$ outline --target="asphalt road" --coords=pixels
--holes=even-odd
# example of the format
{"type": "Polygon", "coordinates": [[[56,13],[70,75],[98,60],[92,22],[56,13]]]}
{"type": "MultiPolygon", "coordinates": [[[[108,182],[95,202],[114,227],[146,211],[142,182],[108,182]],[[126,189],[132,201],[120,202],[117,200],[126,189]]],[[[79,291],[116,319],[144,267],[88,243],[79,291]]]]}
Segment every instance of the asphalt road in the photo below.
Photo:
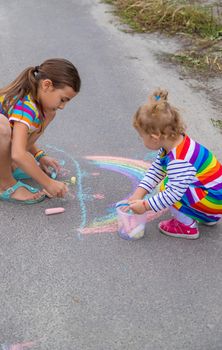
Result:
{"type": "Polygon", "coordinates": [[[125,197],[130,193],[143,172],[144,160],[148,164],[154,155],[146,151],[131,125],[132,115],[153,88],[163,86],[169,90],[172,102],[182,109],[190,135],[212,149],[221,161],[221,136],[218,130],[213,128],[209,118],[217,119],[217,111],[204,92],[191,88],[192,80],[182,80],[174,68],[161,65],[154,56],[156,52],[173,50],[180,43],[154,35],[150,36],[131,35],[120,30],[105,6],[94,0],[90,1],[0,0],[1,85],[8,83],[23,69],[30,65],[37,65],[47,58],[62,57],[69,59],[78,67],[82,80],[82,88],[80,93],[49,127],[39,145],[59,159],[63,168],[60,179],[69,181],[71,176],[76,176],[78,182],[70,187],[69,195],[63,200],[47,200],[35,206],[26,206],[0,203],[0,350],[62,350],[173,350],[218,350],[222,348],[222,322],[221,223],[216,227],[202,227],[200,240],[190,241],[171,238],[158,233],[156,220],[147,225],[145,238],[134,242],[128,242],[119,238],[116,231],[114,203],[125,197]],[[65,206],[65,213],[55,216],[44,216],[45,207],[65,206]]]}

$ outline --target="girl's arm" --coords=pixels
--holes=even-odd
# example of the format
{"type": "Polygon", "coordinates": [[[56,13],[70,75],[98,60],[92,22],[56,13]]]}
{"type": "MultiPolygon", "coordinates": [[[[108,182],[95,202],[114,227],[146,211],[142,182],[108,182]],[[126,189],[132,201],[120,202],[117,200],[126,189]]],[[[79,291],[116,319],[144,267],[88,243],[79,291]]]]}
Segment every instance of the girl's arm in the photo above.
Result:
{"type": "Polygon", "coordinates": [[[12,158],[20,168],[24,171],[45,188],[48,185],[49,177],[40,169],[32,155],[27,151],[28,133],[28,127],[24,124],[19,122],[15,122],[13,127],[12,144],[11,154],[12,158]]]}
{"type": "MultiPolygon", "coordinates": [[[[53,171],[49,169],[54,169],[56,172],[57,174],[60,170],[60,166],[57,160],[47,155],[44,155],[39,161],[41,169],[45,172],[50,176],[52,172],[53,171]]],[[[40,149],[34,144],[30,147],[29,146],[29,151],[35,158],[35,156],[40,149]]]]}
{"type": "Polygon", "coordinates": [[[29,147],[29,151],[34,157],[35,155],[38,151],[40,149],[36,146],[38,145],[33,144],[33,145],[29,147]]]}
{"type": "Polygon", "coordinates": [[[11,156],[18,166],[35,180],[53,196],[58,197],[63,197],[67,191],[67,187],[64,183],[50,179],[46,174],[37,164],[33,157],[27,149],[28,135],[28,127],[23,123],[19,122],[15,122],[13,128],[12,143],[11,156]]]}

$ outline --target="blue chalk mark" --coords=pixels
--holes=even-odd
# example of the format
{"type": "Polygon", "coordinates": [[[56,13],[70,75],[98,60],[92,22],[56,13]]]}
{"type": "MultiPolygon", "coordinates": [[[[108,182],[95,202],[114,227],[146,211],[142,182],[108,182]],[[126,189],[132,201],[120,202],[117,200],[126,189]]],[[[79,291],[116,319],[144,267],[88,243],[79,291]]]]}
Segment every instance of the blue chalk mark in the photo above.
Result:
{"type": "Polygon", "coordinates": [[[83,170],[82,173],[82,177],[86,177],[91,175],[87,172],[83,170]]]}
{"type": "Polygon", "coordinates": [[[85,194],[83,194],[83,199],[86,201],[93,201],[94,199],[93,195],[85,194]]]}
{"type": "MultiPolygon", "coordinates": [[[[86,225],[87,212],[86,207],[84,202],[84,198],[82,182],[83,174],[80,167],[79,163],[70,155],[68,154],[63,150],[59,149],[56,147],[51,145],[47,145],[47,147],[59,152],[65,154],[66,157],[71,160],[74,165],[76,169],[76,174],[78,179],[77,184],[77,199],[78,197],[81,213],[81,218],[80,229],[83,229],[86,225]]],[[[83,239],[81,234],[82,233],[78,232],[78,237],[79,239],[83,239]]]]}
{"type": "Polygon", "coordinates": [[[113,207],[108,207],[106,210],[107,213],[110,214],[114,214],[116,211],[115,207],[111,206],[113,207]]]}
{"type": "Polygon", "coordinates": [[[60,160],[59,163],[59,165],[64,166],[65,164],[65,160],[60,160]]]}
{"type": "Polygon", "coordinates": [[[113,218],[113,214],[109,214],[104,217],[95,217],[93,221],[93,224],[103,223],[105,221],[114,219],[113,218]]]}
{"type": "Polygon", "coordinates": [[[157,157],[158,151],[152,151],[148,153],[147,153],[143,159],[145,161],[152,161],[157,157]]]}

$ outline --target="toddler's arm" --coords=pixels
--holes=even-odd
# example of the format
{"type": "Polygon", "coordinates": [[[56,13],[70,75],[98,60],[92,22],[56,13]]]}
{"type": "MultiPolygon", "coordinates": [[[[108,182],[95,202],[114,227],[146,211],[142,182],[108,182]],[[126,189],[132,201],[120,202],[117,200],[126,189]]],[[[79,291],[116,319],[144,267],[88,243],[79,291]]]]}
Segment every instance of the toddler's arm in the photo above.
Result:
{"type": "Polygon", "coordinates": [[[133,194],[133,195],[128,198],[128,201],[139,200],[139,199],[143,199],[146,194],[148,193],[145,189],[141,187],[137,187],[137,188],[133,194]]]}
{"type": "Polygon", "coordinates": [[[128,200],[131,201],[143,199],[145,195],[151,192],[161,181],[165,176],[166,174],[163,170],[159,159],[161,152],[162,154],[162,149],[161,149],[158,154],[156,159],[146,173],[144,177],[140,182],[137,188],[133,194],[128,200]]]}
{"type": "Polygon", "coordinates": [[[173,160],[168,164],[167,169],[168,181],[165,190],[162,191],[150,198],[148,198],[148,203],[152,210],[156,212],[169,207],[175,203],[181,200],[181,199],[190,186],[196,179],[195,174],[196,176],[196,170],[193,165],[185,160],[173,160]]]}
{"type": "Polygon", "coordinates": [[[163,150],[161,149],[158,154],[157,157],[148,170],[144,177],[139,184],[139,186],[147,191],[147,193],[151,192],[162,180],[166,175],[166,173],[163,169],[160,160],[160,154],[161,154],[163,150]]]}
{"type": "Polygon", "coordinates": [[[148,200],[138,200],[135,198],[129,202],[130,205],[127,210],[131,209],[138,214],[142,214],[148,210],[152,210],[156,212],[169,207],[180,200],[188,189],[191,183],[195,181],[196,170],[193,165],[183,160],[174,160],[169,163],[167,169],[168,179],[169,179],[165,190],[152,197],[148,198],[148,200]]]}

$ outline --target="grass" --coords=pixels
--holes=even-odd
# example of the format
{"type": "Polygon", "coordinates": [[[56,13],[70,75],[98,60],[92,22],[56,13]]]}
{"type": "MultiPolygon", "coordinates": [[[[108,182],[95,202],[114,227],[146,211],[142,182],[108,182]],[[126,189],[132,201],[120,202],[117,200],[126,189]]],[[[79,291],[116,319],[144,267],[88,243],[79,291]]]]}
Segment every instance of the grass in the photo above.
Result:
{"type": "Polygon", "coordinates": [[[183,50],[173,55],[169,56],[169,60],[179,63],[186,67],[193,68],[201,72],[222,73],[222,5],[214,3],[214,5],[208,6],[202,4],[197,1],[156,0],[105,0],[104,2],[114,5],[115,11],[122,19],[124,23],[128,24],[134,31],[141,32],[162,32],[170,35],[181,34],[187,34],[187,39],[191,43],[189,49],[183,50]]]}
{"type": "Polygon", "coordinates": [[[197,73],[200,73],[200,75],[212,77],[217,75],[222,74],[222,39],[209,40],[205,39],[206,40],[200,40],[196,39],[196,42],[192,44],[189,49],[183,49],[175,54],[169,56],[169,61],[179,63],[197,73]]]}
{"type": "Polygon", "coordinates": [[[216,120],[211,118],[211,123],[212,121],[213,126],[219,128],[222,132],[222,120],[216,120]]]}
{"type": "MultiPolygon", "coordinates": [[[[215,7],[211,6],[204,6],[196,3],[184,1],[166,0],[143,0],[139,1],[131,0],[107,0],[104,2],[115,5],[118,13],[123,19],[125,23],[127,23],[138,31],[144,32],[160,31],[167,32],[173,34],[178,32],[192,34],[194,33],[202,37],[209,38],[218,38],[222,33],[222,25],[214,14],[215,12],[215,7]]],[[[219,12],[219,4],[218,7],[218,14],[219,12]]]]}
{"type": "Polygon", "coordinates": [[[187,68],[187,70],[195,72],[198,74],[206,76],[207,72],[207,75],[212,77],[222,73],[222,40],[217,40],[212,41],[204,40],[200,41],[196,40],[196,44],[191,45],[190,49],[183,49],[176,53],[177,54],[172,54],[166,55],[169,61],[180,64],[187,68]]]}

